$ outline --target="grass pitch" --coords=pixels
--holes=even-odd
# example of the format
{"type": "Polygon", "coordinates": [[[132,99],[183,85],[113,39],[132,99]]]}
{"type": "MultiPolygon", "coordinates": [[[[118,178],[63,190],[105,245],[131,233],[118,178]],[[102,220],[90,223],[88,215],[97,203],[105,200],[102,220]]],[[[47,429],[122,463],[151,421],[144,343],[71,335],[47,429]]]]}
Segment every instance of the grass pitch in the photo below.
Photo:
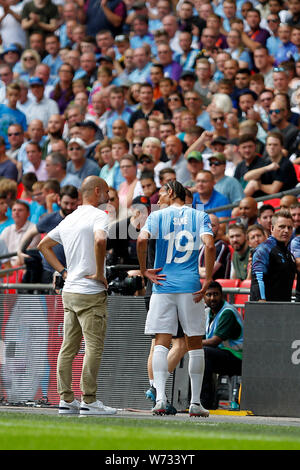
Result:
{"type": "Polygon", "coordinates": [[[190,421],[170,420],[166,421],[150,419],[91,417],[84,418],[42,415],[33,415],[25,413],[12,413],[2,412],[0,416],[0,450],[178,450],[300,450],[300,427],[247,424],[219,423],[207,420],[194,419],[190,421]]]}

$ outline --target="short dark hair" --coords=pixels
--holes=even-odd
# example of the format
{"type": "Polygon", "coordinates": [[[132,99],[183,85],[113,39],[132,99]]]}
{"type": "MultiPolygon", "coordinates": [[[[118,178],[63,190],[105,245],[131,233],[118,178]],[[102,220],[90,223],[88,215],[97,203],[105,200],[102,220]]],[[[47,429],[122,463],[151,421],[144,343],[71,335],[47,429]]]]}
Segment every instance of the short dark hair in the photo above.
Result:
{"type": "Polygon", "coordinates": [[[275,212],[275,211],[274,207],[270,204],[263,204],[258,210],[258,217],[259,217],[267,210],[271,210],[274,214],[275,212]]]}
{"type": "Polygon", "coordinates": [[[19,199],[18,199],[13,203],[12,208],[17,204],[24,206],[28,212],[29,214],[30,210],[30,207],[28,203],[23,200],[19,199]]]}
{"type": "Polygon", "coordinates": [[[60,198],[61,198],[66,195],[73,199],[78,199],[79,195],[78,191],[76,187],[72,185],[66,185],[62,187],[60,193],[60,198]]]}
{"type": "Polygon", "coordinates": [[[219,290],[221,294],[223,294],[223,290],[221,285],[220,283],[216,281],[212,281],[209,285],[207,289],[207,290],[210,289],[217,289],[219,290]]]}

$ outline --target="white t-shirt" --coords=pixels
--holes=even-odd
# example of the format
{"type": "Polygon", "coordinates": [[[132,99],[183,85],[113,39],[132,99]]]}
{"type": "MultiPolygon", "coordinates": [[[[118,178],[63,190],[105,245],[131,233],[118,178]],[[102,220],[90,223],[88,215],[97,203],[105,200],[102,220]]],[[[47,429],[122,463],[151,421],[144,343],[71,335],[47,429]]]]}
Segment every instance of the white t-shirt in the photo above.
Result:
{"type": "Polygon", "coordinates": [[[49,237],[55,241],[63,245],[66,259],[68,273],[63,290],[64,292],[86,294],[95,294],[105,290],[103,284],[85,277],[96,273],[96,262],[94,250],[94,233],[98,230],[102,230],[108,234],[108,227],[109,219],[107,214],[103,211],[91,205],[82,205],[62,220],[59,225],[49,232],[49,237]]]}
{"type": "MultiPolygon", "coordinates": [[[[2,37],[2,42],[4,47],[7,47],[13,43],[20,44],[22,48],[26,48],[26,33],[23,29],[20,23],[10,14],[7,14],[4,18],[1,23],[0,28],[0,33],[2,37]]],[[[21,2],[15,5],[10,5],[10,9],[17,14],[21,16],[23,7],[26,2],[21,2]]],[[[0,5],[0,17],[2,17],[4,13],[4,8],[0,5]]]]}

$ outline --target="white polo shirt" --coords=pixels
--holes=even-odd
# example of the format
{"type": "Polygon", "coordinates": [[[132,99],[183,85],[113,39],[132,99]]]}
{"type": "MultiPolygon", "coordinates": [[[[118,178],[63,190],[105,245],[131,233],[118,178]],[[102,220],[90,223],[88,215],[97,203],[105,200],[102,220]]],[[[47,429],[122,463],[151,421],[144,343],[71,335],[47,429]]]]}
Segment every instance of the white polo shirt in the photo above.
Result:
{"type": "Polygon", "coordinates": [[[62,220],[59,225],[49,232],[48,235],[51,239],[63,245],[66,258],[68,274],[63,290],[64,292],[86,294],[95,294],[105,290],[104,285],[96,281],[86,278],[86,276],[96,274],[96,262],[94,248],[94,234],[97,230],[101,230],[108,234],[108,227],[109,219],[107,214],[103,211],[91,205],[82,205],[62,220]]]}

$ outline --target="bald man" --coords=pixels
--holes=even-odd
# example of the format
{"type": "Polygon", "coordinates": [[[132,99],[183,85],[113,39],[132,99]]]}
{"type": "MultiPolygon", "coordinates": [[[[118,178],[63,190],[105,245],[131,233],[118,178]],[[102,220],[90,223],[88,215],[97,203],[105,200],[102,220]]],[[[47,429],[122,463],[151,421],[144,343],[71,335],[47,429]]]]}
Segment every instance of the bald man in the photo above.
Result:
{"type": "Polygon", "coordinates": [[[57,363],[57,386],[60,397],[59,414],[102,415],[116,414],[116,409],[105,406],[102,402],[96,399],[97,379],[104,343],[106,328],[107,306],[107,281],[105,275],[106,240],[108,232],[108,215],[99,206],[105,207],[108,200],[109,187],[104,180],[96,176],[85,177],[81,187],[82,199],[82,205],[66,218],[56,227],[47,234],[38,247],[48,262],[64,279],[62,294],[64,309],[64,337],[57,363]],[[80,386],[82,391],[82,399],[81,403],[75,398],[72,389],[72,363],[80,348],[83,335],[85,343],[85,353],[83,362],[80,386]],[[52,248],[59,243],[62,244],[65,252],[67,269],[60,263],[52,248]]]}
{"type": "Polygon", "coordinates": [[[245,197],[240,201],[239,206],[239,214],[241,221],[245,227],[247,227],[256,223],[257,221],[258,209],[256,200],[252,197],[245,197]]]}

